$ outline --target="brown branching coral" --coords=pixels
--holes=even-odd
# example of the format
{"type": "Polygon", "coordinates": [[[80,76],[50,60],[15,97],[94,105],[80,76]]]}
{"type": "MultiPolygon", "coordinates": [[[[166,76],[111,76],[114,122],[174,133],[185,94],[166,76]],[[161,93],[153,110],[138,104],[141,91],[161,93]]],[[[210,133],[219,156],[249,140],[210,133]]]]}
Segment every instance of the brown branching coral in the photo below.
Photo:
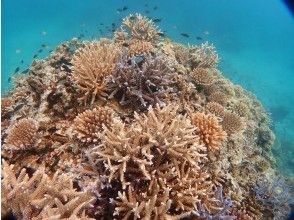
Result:
{"type": "Polygon", "coordinates": [[[154,51],[154,47],[153,47],[152,43],[148,42],[149,41],[134,40],[132,41],[131,42],[129,48],[129,55],[132,56],[140,56],[144,55],[149,54],[153,51],[154,51]]]}
{"type": "Polygon", "coordinates": [[[81,90],[85,93],[83,98],[86,100],[90,98],[92,104],[97,97],[105,96],[106,84],[106,77],[111,74],[116,70],[118,60],[120,55],[118,54],[120,53],[118,49],[115,45],[111,44],[104,44],[100,42],[95,42],[87,44],[84,48],[77,51],[74,56],[72,61],[74,70],[73,73],[73,80],[81,90]]]}
{"type": "Polygon", "coordinates": [[[1,98],[1,117],[3,117],[8,113],[13,110],[13,108],[14,100],[11,98],[1,98]]]}
{"type": "Polygon", "coordinates": [[[222,125],[224,130],[228,133],[226,134],[232,134],[237,133],[242,131],[244,127],[244,124],[241,119],[237,114],[229,112],[226,112],[223,117],[222,125]]]}
{"type": "Polygon", "coordinates": [[[212,85],[216,80],[216,78],[212,75],[208,69],[199,67],[193,70],[190,74],[193,80],[198,84],[205,86],[212,85]]]}
{"type": "Polygon", "coordinates": [[[15,175],[15,171],[13,169],[14,165],[10,165],[3,160],[2,163],[2,180],[1,185],[2,191],[1,195],[3,204],[16,216],[20,219],[43,219],[54,216],[58,216],[58,218],[68,218],[81,213],[85,209],[90,208],[95,199],[88,193],[77,192],[74,188],[72,180],[67,175],[55,173],[53,177],[51,178],[45,174],[43,170],[37,170],[30,178],[26,170],[27,169],[22,169],[18,176],[15,175]]]}
{"type": "Polygon", "coordinates": [[[209,95],[209,101],[218,103],[224,106],[227,104],[229,98],[228,97],[226,94],[220,91],[216,91],[209,95]]]}
{"type": "Polygon", "coordinates": [[[153,105],[157,103],[161,103],[163,99],[168,91],[167,86],[172,83],[172,79],[174,71],[170,66],[167,60],[163,57],[158,57],[146,56],[142,62],[138,63],[135,58],[128,59],[124,58],[118,65],[117,71],[108,78],[108,89],[111,93],[109,98],[115,97],[119,99],[121,104],[124,105],[131,104],[140,108],[146,108],[150,105],[153,105]]]}
{"type": "Polygon", "coordinates": [[[140,116],[136,113],[134,123],[132,127],[127,127],[121,122],[115,122],[111,130],[107,129],[101,145],[93,149],[89,159],[97,164],[102,160],[108,173],[109,181],[120,180],[123,190],[118,193],[118,197],[114,202],[116,206],[116,210],[114,214],[126,218],[148,218],[179,219],[186,216],[197,214],[197,202],[202,201],[209,212],[215,208],[217,209],[216,199],[210,196],[212,193],[212,185],[210,181],[207,181],[209,175],[200,171],[200,164],[206,160],[205,147],[199,144],[198,136],[194,134],[195,129],[187,116],[177,115],[177,108],[171,105],[161,108],[158,105],[154,108],[149,108],[148,113],[140,116]]]}
{"type": "Polygon", "coordinates": [[[223,106],[216,102],[208,102],[206,105],[206,109],[211,113],[219,117],[223,117],[225,113],[226,110],[225,109],[223,106]]]}
{"type": "Polygon", "coordinates": [[[111,110],[107,108],[103,107],[98,107],[91,110],[87,110],[79,114],[75,119],[73,125],[73,136],[79,141],[83,143],[97,143],[100,138],[101,133],[103,130],[103,125],[107,127],[109,127],[112,121],[113,114],[111,110]]]}
{"type": "Polygon", "coordinates": [[[31,118],[25,118],[20,120],[11,126],[7,132],[8,134],[7,138],[5,140],[5,147],[6,149],[15,150],[22,150],[32,148],[34,147],[34,144],[37,138],[38,125],[37,121],[31,118]]]}
{"type": "Polygon", "coordinates": [[[209,45],[207,41],[206,43],[204,43],[199,47],[197,47],[191,48],[191,56],[190,61],[192,65],[192,67],[197,68],[195,67],[209,68],[214,67],[218,64],[219,60],[218,54],[216,53],[215,48],[213,45],[209,45]]]}
{"type": "Polygon", "coordinates": [[[196,134],[200,137],[200,143],[203,144],[203,143],[209,148],[207,149],[215,150],[219,150],[219,147],[224,139],[226,138],[226,133],[222,128],[222,127],[218,122],[217,118],[215,116],[211,115],[207,115],[199,112],[192,115],[192,121],[193,123],[197,128],[196,134]]]}
{"type": "Polygon", "coordinates": [[[131,15],[127,17],[123,20],[123,24],[122,29],[128,33],[130,33],[131,38],[133,39],[151,42],[152,43],[156,43],[160,41],[160,31],[155,25],[152,20],[150,20],[147,18],[139,14],[134,14],[136,15],[131,15]]]}

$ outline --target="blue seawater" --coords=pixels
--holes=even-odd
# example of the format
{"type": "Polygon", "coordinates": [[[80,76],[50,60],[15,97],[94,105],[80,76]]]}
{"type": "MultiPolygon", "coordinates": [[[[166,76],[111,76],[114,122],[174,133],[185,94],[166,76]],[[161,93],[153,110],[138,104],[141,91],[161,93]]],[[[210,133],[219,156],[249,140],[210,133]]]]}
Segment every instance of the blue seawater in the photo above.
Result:
{"type": "Polygon", "coordinates": [[[33,62],[33,56],[37,54],[39,59],[47,56],[50,50],[63,41],[79,36],[83,39],[93,39],[111,36],[113,32],[106,30],[112,28],[112,22],[117,27],[124,16],[137,12],[153,18],[163,19],[159,24],[162,29],[172,41],[176,41],[186,44],[198,44],[207,41],[215,45],[221,58],[220,67],[226,77],[255,94],[271,114],[273,128],[277,136],[274,151],[278,159],[278,165],[283,173],[294,176],[294,48],[294,22],[293,17],[283,1],[273,0],[249,0],[245,1],[223,0],[183,0],[179,1],[171,0],[99,0],[11,0],[2,0],[2,65],[1,69],[2,75],[2,95],[11,87],[10,78],[18,66],[22,72],[33,62]],[[118,12],[117,8],[127,7],[126,11],[118,12]],[[182,36],[181,33],[189,34],[189,38],[182,36]],[[48,48],[43,48],[41,44],[48,45],[48,48]]]}

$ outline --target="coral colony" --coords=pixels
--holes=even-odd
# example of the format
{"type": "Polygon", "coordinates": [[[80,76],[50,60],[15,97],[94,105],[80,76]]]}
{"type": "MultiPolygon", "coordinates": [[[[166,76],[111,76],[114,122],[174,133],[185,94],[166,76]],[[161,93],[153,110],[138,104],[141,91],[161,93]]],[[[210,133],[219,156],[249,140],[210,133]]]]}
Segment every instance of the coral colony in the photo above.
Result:
{"type": "Polygon", "coordinates": [[[205,219],[283,219],[289,211],[293,192],[289,180],[282,178],[275,169],[275,161],[271,152],[274,136],[271,130],[268,115],[255,97],[225,78],[217,68],[219,59],[212,45],[186,46],[161,39],[161,33],[151,20],[136,13],[125,18],[122,25],[115,33],[113,39],[102,39],[90,42],[74,39],[61,45],[45,60],[34,60],[27,75],[18,75],[14,80],[14,90],[2,99],[1,111],[2,123],[2,217],[10,213],[18,219],[205,219]]]}

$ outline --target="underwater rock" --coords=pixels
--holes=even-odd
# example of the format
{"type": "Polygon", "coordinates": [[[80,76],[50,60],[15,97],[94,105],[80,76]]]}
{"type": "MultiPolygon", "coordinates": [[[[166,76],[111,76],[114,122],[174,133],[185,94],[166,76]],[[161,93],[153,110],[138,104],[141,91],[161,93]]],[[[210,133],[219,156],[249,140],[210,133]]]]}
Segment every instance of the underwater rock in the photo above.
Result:
{"type": "Polygon", "coordinates": [[[285,184],[275,180],[283,178],[276,169],[271,149],[275,137],[270,128],[270,120],[267,113],[255,96],[226,79],[217,68],[219,58],[213,45],[206,43],[196,46],[185,46],[162,38],[163,34],[153,21],[136,13],[125,18],[121,27],[116,30],[112,39],[104,38],[90,42],[77,39],[61,44],[45,59],[34,61],[25,73],[14,77],[14,89],[1,100],[2,134],[3,147],[2,152],[2,215],[11,213],[20,219],[47,219],[51,217],[58,219],[240,219],[285,219],[292,202],[286,195],[293,198],[293,192],[287,187],[294,184],[290,181],[285,184]]]}

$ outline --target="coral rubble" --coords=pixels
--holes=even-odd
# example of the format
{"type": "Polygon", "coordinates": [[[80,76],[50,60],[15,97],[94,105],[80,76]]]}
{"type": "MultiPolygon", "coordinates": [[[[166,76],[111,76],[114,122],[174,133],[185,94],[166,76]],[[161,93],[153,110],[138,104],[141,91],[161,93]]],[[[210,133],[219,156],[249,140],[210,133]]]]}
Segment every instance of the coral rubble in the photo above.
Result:
{"type": "Polygon", "coordinates": [[[152,21],[136,13],[125,18],[112,39],[102,39],[91,42],[74,39],[59,46],[45,59],[33,61],[27,75],[17,75],[14,80],[15,88],[1,99],[2,163],[2,216],[11,213],[19,219],[205,219],[284,219],[289,210],[293,195],[292,181],[281,177],[276,168],[271,149],[274,139],[268,115],[255,97],[240,87],[227,80],[217,68],[219,58],[213,46],[206,43],[199,46],[186,46],[161,39],[162,34],[152,21]]]}

